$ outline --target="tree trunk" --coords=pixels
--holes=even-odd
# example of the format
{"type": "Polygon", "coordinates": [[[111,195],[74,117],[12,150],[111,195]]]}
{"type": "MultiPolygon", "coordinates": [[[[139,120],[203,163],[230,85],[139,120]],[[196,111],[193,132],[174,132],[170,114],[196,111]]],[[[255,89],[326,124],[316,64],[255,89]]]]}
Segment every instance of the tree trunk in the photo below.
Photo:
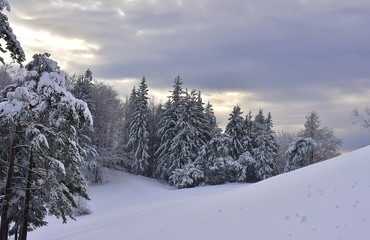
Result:
{"type": "Polygon", "coordinates": [[[29,164],[29,168],[27,172],[27,179],[26,190],[25,194],[24,207],[22,221],[19,240],[25,240],[27,239],[27,235],[29,222],[29,212],[31,197],[31,191],[32,183],[31,185],[32,177],[33,159],[33,155],[31,150],[29,164]]]}
{"type": "Polygon", "coordinates": [[[15,161],[16,157],[17,149],[16,147],[18,143],[18,127],[16,130],[16,135],[13,139],[8,169],[6,178],[6,182],[4,191],[3,206],[1,216],[0,235],[0,239],[3,240],[8,240],[9,224],[8,212],[9,208],[9,203],[11,199],[11,182],[13,177],[15,161]]]}

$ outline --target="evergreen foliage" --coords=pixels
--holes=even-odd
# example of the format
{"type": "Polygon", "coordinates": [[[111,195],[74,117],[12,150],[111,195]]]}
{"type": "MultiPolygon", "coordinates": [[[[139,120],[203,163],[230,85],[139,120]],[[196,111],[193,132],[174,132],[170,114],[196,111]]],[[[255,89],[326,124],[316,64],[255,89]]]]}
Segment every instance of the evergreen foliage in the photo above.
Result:
{"type": "MultiPolygon", "coordinates": [[[[10,6],[7,0],[0,0],[0,39],[4,40],[6,44],[5,48],[3,47],[1,43],[0,44],[0,51],[4,53],[8,51],[10,52],[10,56],[12,60],[20,64],[25,61],[25,54],[11,27],[10,26],[8,21],[8,17],[4,14],[3,15],[3,10],[5,9],[10,12],[10,6]]],[[[4,63],[5,64],[3,57],[0,57],[0,62],[4,63]]]]}
{"type": "MultiPolygon", "coordinates": [[[[90,182],[98,183],[102,183],[101,169],[101,164],[98,160],[99,155],[97,151],[97,147],[93,144],[92,140],[94,132],[94,127],[91,125],[85,125],[87,124],[77,127],[78,143],[86,152],[85,160],[81,170],[84,174],[86,180],[90,182]]],[[[95,108],[95,103],[92,94],[94,88],[92,71],[89,68],[83,75],[77,76],[76,75],[72,77],[73,88],[71,92],[75,97],[82,100],[87,103],[88,107],[92,113],[95,108]]]]}
{"type": "Polygon", "coordinates": [[[20,232],[21,239],[26,239],[27,231],[45,224],[44,220],[46,213],[61,217],[64,223],[68,217],[73,218],[73,208],[76,204],[72,196],[80,196],[88,199],[87,192],[87,185],[79,169],[82,163],[84,152],[78,143],[76,129],[80,125],[92,123],[92,118],[86,103],[74,97],[70,92],[71,84],[66,74],[60,70],[56,62],[50,59],[48,54],[35,54],[31,62],[26,65],[27,72],[26,76],[19,78],[14,84],[7,87],[3,92],[2,102],[0,104],[0,122],[2,127],[10,125],[14,132],[10,134],[11,142],[9,154],[6,159],[7,171],[5,175],[4,195],[2,205],[1,228],[1,239],[7,239],[8,234],[20,232]]]}
{"type": "Polygon", "coordinates": [[[270,112],[267,118],[264,117],[262,108],[260,109],[253,122],[252,132],[251,134],[252,138],[251,141],[252,149],[251,153],[256,162],[255,169],[256,172],[255,175],[257,181],[262,180],[268,178],[277,174],[277,168],[275,162],[274,162],[276,157],[278,148],[277,144],[272,127],[272,122],[270,112]]]}
{"type": "Polygon", "coordinates": [[[148,124],[150,118],[149,114],[148,99],[148,89],[146,83],[145,77],[144,76],[136,93],[137,94],[134,105],[135,106],[134,111],[131,118],[131,122],[129,128],[129,138],[128,145],[131,150],[133,157],[132,171],[136,174],[138,174],[146,176],[150,175],[149,171],[150,149],[150,141],[149,122],[148,124]]]}
{"type": "Polygon", "coordinates": [[[233,109],[228,120],[230,120],[229,121],[226,127],[225,132],[227,134],[231,137],[232,147],[232,153],[231,153],[234,160],[238,159],[240,155],[246,151],[246,128],[245,124],[244,119],[242,116],[243,112],[242,112],[240,107],[238,105],[233,107],[233,109]]]}

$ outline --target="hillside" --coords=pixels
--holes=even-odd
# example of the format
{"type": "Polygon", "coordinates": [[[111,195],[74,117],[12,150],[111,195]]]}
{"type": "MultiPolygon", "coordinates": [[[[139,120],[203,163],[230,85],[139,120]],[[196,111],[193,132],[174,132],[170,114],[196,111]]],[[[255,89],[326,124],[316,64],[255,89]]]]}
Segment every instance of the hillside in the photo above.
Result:
{"type": "Polygon", "coordinates": [[[92,200],[89,204],[93,214],[77,218],[77,222],[71,221],[64,225],[57,219],[49,219],[50,225],[29,234],[31,240],[55,240],[60,239],[77,240],[126,239],[130,240],[139,239],[177,240],[182,239],[233,239],[279,240],[286,239],[330,239],[353,240],[370,239],[370,160],[370,146],[369,146],[342,156],[254,184],[230,184],[219,186],[208,186],[182,190],[175,190],[155,180],[123,173],[116,173],[109,184],[91,187],[90,194],[92,200]]]}

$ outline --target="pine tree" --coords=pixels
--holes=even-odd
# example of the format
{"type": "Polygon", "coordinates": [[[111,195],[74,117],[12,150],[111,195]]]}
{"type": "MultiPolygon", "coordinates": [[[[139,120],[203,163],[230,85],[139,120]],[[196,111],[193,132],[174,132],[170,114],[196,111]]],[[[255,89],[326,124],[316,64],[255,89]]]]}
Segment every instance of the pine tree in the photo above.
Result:
{"type": "MultiPolygon", "coordinates": [[[[23,50],[12,29],[9,24],[7,16],[2,13],[5,8],[8,11],[10,11],[10,6],[7,0],[0,0],[0,39],[1,39],[5,40],[6,45],[5,49],[0,42],[0,51],[4,53],[8,51],[10,52],[10,55],[11,59],[20,64],[25,61],[25,55],[23,50]]],[[[0,56],[0,62],[4,64],[4,59],[0,56]]]]}
{"type": "Polygon", "coordinates": [[[146,83],[145,77],[143,77],[138,90],[137,95],[134,112],[131,119],[129,136],[129,140],[128,144],[132,150],[133,157],[134,161],[132,165],[132,171],[136,174],[144,175],[145,176],[149,176],[149,172],[150,148],[149,144],[150,136],[149,127],[148,123],[150,118],[149,114],[148,101],[148,89],[146,83]]]}
{"type": "Polygon", "coordinates": [[[62,218],[64,223],[68,216],[73,218],[72,207],[76,206],[73,197],[78,195],[87,198],[87,185],[79,169],[83,160],[82,155],[85,151],[77,144],[76,126],[92,122],[92,118],[86,103],[73,97],[70,91],[70,82],[65,73],[60,70],[56,62],[50,59],[48,54],[36,54],[30,63],[26,65],[27,72],[26,76],[21,78],[12,86],[6,89],[6,96],[0,104],[0,120],[1,124],[8,122],[13,126],[12,142],[10,146],[11,151],[6,162],[7,166],[6,181],[1,216],[1,239],[8,239],[9,225],[14,222],[15,232],[20,232],[20,239],[26,239],[28,230],[46,224],[43,220],[48,213],[62,218]]]}

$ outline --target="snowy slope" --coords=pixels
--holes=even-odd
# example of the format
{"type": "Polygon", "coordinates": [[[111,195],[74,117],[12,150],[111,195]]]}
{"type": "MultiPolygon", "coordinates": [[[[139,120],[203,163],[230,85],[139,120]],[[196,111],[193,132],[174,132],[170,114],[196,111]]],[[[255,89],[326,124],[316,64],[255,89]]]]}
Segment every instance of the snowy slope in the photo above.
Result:
{"type": "Polygon", "coordinates": [[[91,215],[79,217],[77,222],[71,221],[63,226],[59,220],[51,219],[49,226],[37,230],[31,233],[29,239],[34,240],[51,240],[55,239],[82,240],[109,239],[155,239],[166,240],[189,239],[232,239],[276,240],[287,239],[311,240],[316,239],[346,239],[353,240],[370,239],[370,146],[336,158],[254,184],[231,184],[220,186],[210,186],[181,190],[175,190],[152,179],[120,173],[107,185],[92,187],[90,195],[93,200],[89,203],[93,212],[91,215]]]}

